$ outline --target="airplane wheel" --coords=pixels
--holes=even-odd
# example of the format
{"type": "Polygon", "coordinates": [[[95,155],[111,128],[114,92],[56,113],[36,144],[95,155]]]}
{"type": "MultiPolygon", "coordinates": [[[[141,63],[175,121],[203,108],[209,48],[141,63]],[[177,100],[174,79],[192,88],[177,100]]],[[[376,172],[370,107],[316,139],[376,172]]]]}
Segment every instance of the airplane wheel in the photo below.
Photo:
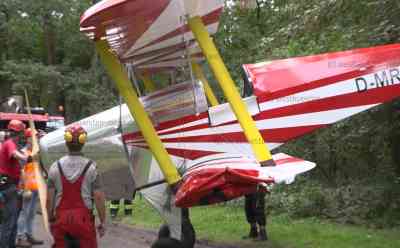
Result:
{"type": "MultiPolygon", "coordinates": [[[[191,220],[185,220],[184,218],[182,225],[182,237],[181,241],[179,241],[182,245],[183,248],[193,248],[195,243],[196,239],[195,231],[190,221],[191,220]]],[[[157,243],[161,242],[162,243],[166,242],[164,243],[172,242],[173,238],[170,238],[170,232],[169,228],[167,224],[164,224],[160,226],[158,234],[158,240],[155,242],[157,243]],[[171,241],[166,241],[169,240],[171,241]]]]}
{"type": "Polygon", "coordinates": [[[175,239],[171,238],[158,238],[151,246],[151,248],[183,248],[183,246],[181,242],[175,239]]]}
{"type": "Polygon", "coordinates": [[[169,228],[167,224],[164,224],[160,226],[158,234],[158,238],[160,239],[165,238],[169,238],[170,236],[170,232],[169,228]]]}

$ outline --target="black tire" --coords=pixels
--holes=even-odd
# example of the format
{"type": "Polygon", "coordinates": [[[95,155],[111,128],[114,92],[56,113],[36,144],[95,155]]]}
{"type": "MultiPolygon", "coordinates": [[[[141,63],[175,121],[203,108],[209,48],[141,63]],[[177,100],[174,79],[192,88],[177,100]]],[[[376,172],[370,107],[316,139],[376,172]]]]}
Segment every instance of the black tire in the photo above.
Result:
{"type": "MultiPolygon", "coordinates": [[[[192,223],[190,221],[189,213],[189,209],[185,208],[183,209],[182,210],[182,229],[181,240],[177,242],[181,243],[183,248],[193,248],[195,243],[196,243],[196,233],[194,230],[192,223]]],[[[176,239],[171,238],[171,232],[167,224],[163,224],[158,231],[158,239],[153,245],[157,246],[158,248],[158,244],[165,244],[174,242],[176,243],[176,239]]]]}
{"type": "Polygon", "coordinates": [[[161,225],[159,229],[158,236],[159,239],[166,238],[170,238],[170,230],[167,224],[162,224],[164,225],[161,225]]]}
{"type": "MultiPolygon", "coordinates": [[[[195,231],[192,224],[191,224],[190,220],[186,219],[183,219],[182,226],[182,237],[180,243],[181,243],[183,248],[193,248],[195,244],[196,238],[195,231]]],[[[171,237],[170,239],[170,230],[167,224],[164,224],[160,226],[158,233],[158,240],[154,244],[159,243],[159,240],[172,239],[171,237]]]]}
{"type": "Polygon", "coordinates": [[[159,238],[161,239],[157,239],[151,246],[151,248],[184,248],[181,242],[175,239],[171,238],[159,238]]]}

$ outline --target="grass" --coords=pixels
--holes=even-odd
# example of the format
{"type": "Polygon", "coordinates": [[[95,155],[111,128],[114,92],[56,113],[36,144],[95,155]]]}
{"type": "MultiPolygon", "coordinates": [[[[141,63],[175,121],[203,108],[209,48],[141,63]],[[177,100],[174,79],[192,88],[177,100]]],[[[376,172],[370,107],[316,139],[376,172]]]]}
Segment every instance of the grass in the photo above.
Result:
{"type": "MultiPolygon", "coordinates": [[[[219,206],[197,207],[191,209],[191,218],[198,238],[213,241],[219,243],[224,243],[233,244],[241,247],[262,248],[356,248],[360,247],[365,248],[396,248],[400,247],[400,229],[378,230],[355,226],[336,224],[314,218],[300,219],[292,219],[285,215],[273,216],[269,217],[267,227],[270,240],[266,243],[262,242],[244,241],[241,237],[248,232],[248,226],[245,220],[243,208],[229,205],[217,205],[219,206]]],[[[134,225],[146,228],[158,229],[162,221],[156,211],[146,202],[138,197],[134,203],[134,217],[122,217],[122,222],[130,225],[134,225]]]]}

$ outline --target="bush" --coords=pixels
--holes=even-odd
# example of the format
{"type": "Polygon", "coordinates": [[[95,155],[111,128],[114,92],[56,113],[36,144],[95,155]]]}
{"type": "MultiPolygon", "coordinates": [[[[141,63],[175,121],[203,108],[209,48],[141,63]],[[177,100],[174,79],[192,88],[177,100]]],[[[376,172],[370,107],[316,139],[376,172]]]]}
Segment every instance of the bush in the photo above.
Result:
{"type": "Polygon", "coordinates": [[[400,190],[399,185],[387,184],[389,185],[371,185],[359,184],[345,185],[334,188],[332,187],[324,187],[323,185],[313,182],[301,182],[294,187],[289,186],[278,186],[273,189],[271,194],[268,198],[267,203],[268,211],[275,214],[285,213],[294,218],[311,217],[317,217],[329,219],[341,223],[363,225],[380,228],[389,227],[400,226],[400,190]]]}

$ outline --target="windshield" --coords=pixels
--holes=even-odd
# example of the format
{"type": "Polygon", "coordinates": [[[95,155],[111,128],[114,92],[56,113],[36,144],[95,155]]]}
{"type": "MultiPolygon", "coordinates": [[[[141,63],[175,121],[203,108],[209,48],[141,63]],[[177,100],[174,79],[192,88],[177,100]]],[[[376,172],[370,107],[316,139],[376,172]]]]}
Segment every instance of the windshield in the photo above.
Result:
{"type": "Polygon", "coordinates": [[[54,129],[52,130],[58,129],[64,126],[64,120],[49,120],[47,123],[47,128],[54,129]]]}

